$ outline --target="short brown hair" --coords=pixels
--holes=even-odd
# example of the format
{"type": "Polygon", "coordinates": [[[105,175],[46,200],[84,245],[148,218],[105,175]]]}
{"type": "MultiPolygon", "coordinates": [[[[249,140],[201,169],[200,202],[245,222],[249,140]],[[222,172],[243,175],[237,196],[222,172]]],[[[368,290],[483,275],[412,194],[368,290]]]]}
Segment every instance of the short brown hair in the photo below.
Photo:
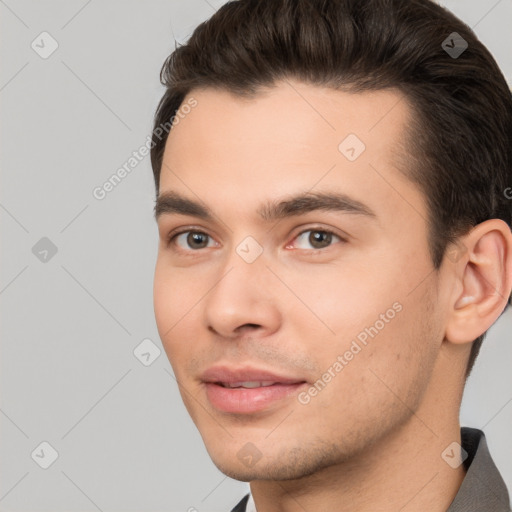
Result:
{"type": "MultiPolygon", "coordinates": [[[[227,2],[208,20],[197,27],[185,45],[179,46],[166,60],[161,71],[161,81],[166,90],[155,115],[151,158],[157,194],[163,156],[167,135],[155,135],[156,128],[168,122],[177,112],[185,96],[194,89],[208,87],[219,88],[243,96],[251,96],[280,79],[295,78],[308,83],[353,92],[394,88],[406,97],[414,112],[406,143],[408,166],[403,171],[424,193],[428,208],[429,245],[434,268],[440,269],[447,247],[477,224],[491,218],[500,218],[512,226],[512,202],[504,193],[512,184],[512,94],[495,60],[469,27],[447,10],[429,0],[239,0],[227,2]],[[454,38],[467,43],[467,48],[458,56],[445,49],[455,46],[454,38]]],[[[485,333],[473,342],[466,372],[468,377],[480,349],[485,333]]]]}

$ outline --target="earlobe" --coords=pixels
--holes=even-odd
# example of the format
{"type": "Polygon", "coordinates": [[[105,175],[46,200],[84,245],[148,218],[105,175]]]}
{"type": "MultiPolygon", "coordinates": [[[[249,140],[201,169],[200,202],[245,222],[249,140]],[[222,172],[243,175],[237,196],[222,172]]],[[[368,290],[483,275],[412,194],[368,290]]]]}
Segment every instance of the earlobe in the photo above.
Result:
{"type": "Polygon", "coordinates": [[[491,219],[476,226],[457,243],[464,245],[465,251],[458,261],[447,261],[446,265],[452,265],[457,283],[454,289],[445,335],[447,341],[458,344],[470,343],[485,332],[494,323],[504,310],[509,299],[512,287],[512,234],[509,227],[504,221],[497,219],[491,219]]]}

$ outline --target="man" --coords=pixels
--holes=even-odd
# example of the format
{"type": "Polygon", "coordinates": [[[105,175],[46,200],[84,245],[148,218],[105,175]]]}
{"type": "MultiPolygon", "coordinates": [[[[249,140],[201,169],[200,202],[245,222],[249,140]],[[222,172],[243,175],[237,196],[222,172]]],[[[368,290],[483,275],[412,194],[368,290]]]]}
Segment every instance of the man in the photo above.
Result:
{"type": "Polygon", "coordinates": [[[309,511],[509,511],[508,491],[489,453],[483,431],[459,427],[459,409],[465,382],[487,330],[506,308],[512,289],[511,187],[512,183],[512,96],[494,59],[465,24],[429,0],[242,0],[225,4],[167,59],[161,74],[167,89],[157,110],[151,155],[157,193],[156,214],[160,240],[154,287],[154,305],[158,329],[185,404],[215,465],[227,476],[250,483],[251,491],[232,511],[282,512],[309,511]]]}

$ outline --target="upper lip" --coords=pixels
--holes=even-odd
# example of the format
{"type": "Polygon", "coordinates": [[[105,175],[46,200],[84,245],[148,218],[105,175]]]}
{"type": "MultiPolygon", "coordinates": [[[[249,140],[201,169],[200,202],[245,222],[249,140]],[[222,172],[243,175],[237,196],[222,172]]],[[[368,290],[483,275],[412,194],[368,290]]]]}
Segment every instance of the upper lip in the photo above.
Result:
{"type": "Polygon", "coordinates": [[[270,381],[275,383],[292,384],[306,382],[304,379],[290,376],[279,375],[266,370],[250,367],[236,368],[232,368],[224,366],[215,366],[207,369],[201,376],[202,381],[213,383],[222,383],[253,382],[270,381]]]}

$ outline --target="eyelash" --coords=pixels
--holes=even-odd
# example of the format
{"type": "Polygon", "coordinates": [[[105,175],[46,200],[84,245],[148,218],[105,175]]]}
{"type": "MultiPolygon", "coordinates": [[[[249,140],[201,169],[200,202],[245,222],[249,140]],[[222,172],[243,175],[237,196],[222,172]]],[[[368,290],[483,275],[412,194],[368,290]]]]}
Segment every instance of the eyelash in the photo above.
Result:
{"type": "MultiPolygon", "coordinates": [[[[342,244],[348,242],[345,238],[331,230],[318,227],[311,227],[301,231],[293,238],[292,242],[299,238],[302,234],[310,232],[318,232],[333,236],[339,239],[342,244]]],[[[195,229],[188,228],[177,232],[172,232],[167,239],[167,248],[174,244],[176,247],[176,240],[178,236],[187,233],[196,233],[205,235],[211,239],[212,237],[205,232],[195,229]]],[[[318,254],[328,249],[336,242],[332,242],[329,246],[322,248],[302,249],[298,249],[309,254],[315,253],[318,254]]],[[[193,257],[193,253],[197,253],[201,252],[201,249],[183,249],[179,248],[178,251],[181,252],[193,257]]]]}

